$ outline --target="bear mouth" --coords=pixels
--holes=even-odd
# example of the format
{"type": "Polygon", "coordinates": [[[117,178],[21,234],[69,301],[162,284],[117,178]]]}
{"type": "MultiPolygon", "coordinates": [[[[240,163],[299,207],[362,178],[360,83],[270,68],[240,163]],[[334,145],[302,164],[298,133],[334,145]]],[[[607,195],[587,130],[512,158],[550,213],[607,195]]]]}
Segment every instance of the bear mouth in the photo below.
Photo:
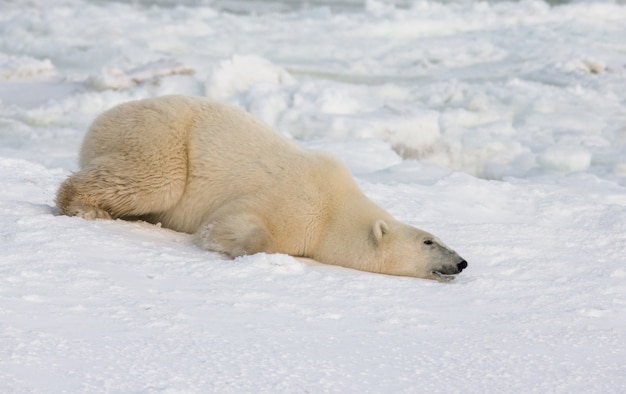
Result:
{"type": "Polygon", "coordinates": [[[461,260],[455,267],[447,266],[441,267],[440,269],[431,271],[433,278],[441,282],[447,282],[453,280],[457,274],[461,273],[466,267],[467,269],[468,264],[466,260],[461,260]]]}
{"type": "Polygon", "coordinates": [[[452,274],[446,274],[442,272],[438,271],[433,271],[431,272],[435,279],[441,282],[448,282],[453,280],[454,278],[455,280],[456,275],[452,274]]]}

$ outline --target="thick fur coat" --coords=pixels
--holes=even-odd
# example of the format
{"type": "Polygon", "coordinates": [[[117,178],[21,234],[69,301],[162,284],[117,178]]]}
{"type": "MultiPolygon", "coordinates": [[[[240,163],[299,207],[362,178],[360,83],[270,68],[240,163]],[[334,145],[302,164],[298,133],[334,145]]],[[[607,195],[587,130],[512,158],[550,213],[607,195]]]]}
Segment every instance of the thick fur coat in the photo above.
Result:
{"type": "Polygon", "coordinates": [[[80,170],[69,177],[60,187],[57,197],[59,213],[91,219],[102,218],[142,219],[178,231],[196,234],[199,244],[210,250],[224,253],[232,257],[261,252],[286,254],[311,258],[320,262],[374,272],[442,280],[447,280],[467,267],[466,261],[431,234],[399,222],[363,195],[344,165],[328,154],[305,150],[269,128],[246,112],[224,104],[201,98],[168,96],[122,104],[100,115],[93,123],[85,137],[80,155],[80,170]]]}

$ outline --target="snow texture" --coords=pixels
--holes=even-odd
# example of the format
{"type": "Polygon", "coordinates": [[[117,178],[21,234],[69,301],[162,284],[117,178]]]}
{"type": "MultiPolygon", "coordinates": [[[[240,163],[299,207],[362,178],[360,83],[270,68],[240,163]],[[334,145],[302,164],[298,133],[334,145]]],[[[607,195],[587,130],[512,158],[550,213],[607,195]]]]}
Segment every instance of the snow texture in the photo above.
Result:
{"type": "Polygon", "coordinates": [[[323,393],[462,393],[622,393],[626,391],[626,15],[624,1],[521,2],[332,0],[255,2],[238,0],[192,1],[0,0],[0,392],[7,393],[323,393]],[[231,260],[196,247],[189,236],[141,222],[91,221],[56,215],[53,198],[60,183],[77,167],[77,156],[85,130],[96,115],[123,101],[174,93],[212,97],[244,108],[305,147],[330,151],[346,162],[366,194],[401,220],[434,233],[468,260],[469,268],[450,284],[360,272],[277,255],[257,255],[231,260]]]}

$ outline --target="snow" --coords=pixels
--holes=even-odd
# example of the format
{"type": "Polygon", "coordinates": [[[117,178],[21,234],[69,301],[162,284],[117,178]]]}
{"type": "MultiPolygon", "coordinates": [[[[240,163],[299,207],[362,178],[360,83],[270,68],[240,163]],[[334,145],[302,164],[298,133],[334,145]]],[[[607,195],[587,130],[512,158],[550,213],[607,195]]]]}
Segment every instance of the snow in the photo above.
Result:
{"type": "Polygon", "coordinates": [[[192,1],[0,0],[0,343],[0,393],[93,392],[231,393],[321,392],[493,392],[618,393],[626,391],[626,73],[626,4],[622,1],[585,0],[551,5],[541,1],[497,2],[334,0],[253,2],[240,0],[192,1]],[[333,152],[346,162],[366,194],[401,220],[434,233],[469,261],[469,268],[450,283],[370,274],[277,255],[254,255],[232,261],[196,247],[191,236],[144,223],[116,221],[90,221],[55,215],[54,198],[58,186],[77,166],[77,154],[86,128],[96,115],[120,102],[172,93],[207,96],[241,106],[305,147],[333,152]]]}

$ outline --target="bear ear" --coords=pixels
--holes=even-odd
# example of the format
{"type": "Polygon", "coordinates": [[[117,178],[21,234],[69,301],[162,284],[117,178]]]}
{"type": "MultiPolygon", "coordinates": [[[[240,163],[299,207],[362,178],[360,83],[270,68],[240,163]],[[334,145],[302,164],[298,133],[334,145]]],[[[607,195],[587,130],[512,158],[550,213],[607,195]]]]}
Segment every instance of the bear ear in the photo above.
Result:
{"type": "Polygon", "coordinates": [[[378,244],[382,239],[384,235],[384,234],[388,233],[389,229],[389,227],[385,221],[381,219],[378,219],[374,224],[373,229],[373,233],[374,239],[378,244]]]}

